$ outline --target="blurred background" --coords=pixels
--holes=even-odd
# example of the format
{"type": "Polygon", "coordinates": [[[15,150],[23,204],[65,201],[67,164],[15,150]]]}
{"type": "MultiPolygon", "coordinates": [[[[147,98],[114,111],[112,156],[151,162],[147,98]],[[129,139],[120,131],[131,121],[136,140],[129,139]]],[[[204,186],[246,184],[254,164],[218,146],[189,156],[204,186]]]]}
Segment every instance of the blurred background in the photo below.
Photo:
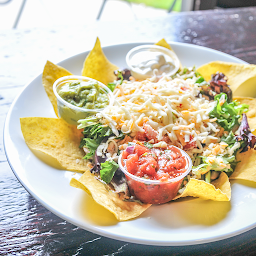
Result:
{"type": "Polygon", "coordinates": [[[167,15],[171,12],[178,12],[210,9],[219,8],[227,8],[253,6],[256,5],[256,0],[74,0],[70,1],[66,0],[0,0],[0,29],[22,28],[47,27],[63,25],[87,24],[96,20],[110,21],[111,20],[119,20],[132,21],[141,18],[152,18],[167,15]]]}

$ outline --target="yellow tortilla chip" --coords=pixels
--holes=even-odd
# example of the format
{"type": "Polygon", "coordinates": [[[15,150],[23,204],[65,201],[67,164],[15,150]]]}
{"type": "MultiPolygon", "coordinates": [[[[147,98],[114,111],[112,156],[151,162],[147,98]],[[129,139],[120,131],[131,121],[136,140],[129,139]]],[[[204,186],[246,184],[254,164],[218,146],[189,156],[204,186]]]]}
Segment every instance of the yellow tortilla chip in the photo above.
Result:
{"type": "Polygon", "coordinates": [[[81,137],[81,131],[77,130],[76,126],[68,125],[64,120],[55,118],[30,117],[20,118],[21,128],[25,141],[29,148],[42,152],[52,157],[58,161],[61,166],[67,170],[78,172],[82,172],[82,173],[90,167],[90,163],[82,159],[84,155],[83,150],[79,148],[80,141],[81,137]]]}
{"type": "Polygon", "coordinates": [[[251,181],[256,182],[256,151],[254,150],[249,150],[246,152],[237,154],[237,161],[240,161],[237,165],[234,172],[230,177],[230,179],[239,179],[251,181]]]}
{"type": "Polygon", "coordinates": [[[210,183],[213,185],[214,185],[217,190],[219,189],[222,193],[223,194],[227,196],[228,200],[216,200],[219,201],[229,201],[231,198],[231,189],[230,185],[229,178],[225,172],[222,172],[217,180],[216,180],[210,183]]]}
{"type": "Polygon", "coordinates": [[[206,183],[205,181],[192,178],[189,181],[183,193],[174,199],[177,199],[181,197],[185,197],[189,196],[196,197],[206,200],[221,201],[230,201],[231,195],[231,189],[229,179],[227,175],[223,172],[222,172],[217,180],[212,182],[212,184],[206,183]]]}
{"type": "Polygon", "coordinates": [[[53,89],[53,85],[55,81],[61,77],[65,76],[72,75],[71,73],[62,67],[56,65],[49,61],[48,60],[44,68],[42,76],[42,82],[46,92],[53,106],[56,116],[58,116],[57,104],[57,100],[54,94],[53,89]]]}
{"type": "MultiPolygon", "coordinates": [[[[176,56],[176,54],[172,48],[166,41],[164,38],[162,39],[155,44],[156,45],[164,47],[170,50],[174,53],[175,53],[176,56]]],[[[182,65],[180,61],[180,65],[179,68],[182,69],[182,65]]]]}
{"type": "Polygon", "coordinates": [[[102,50],[99,38],[97,38],[94,47],[90,52],[84,62],[83,66],[82,75],[88,77],[95,79],[101,82],[106,85],[111,82],[112,82],[117,79],[115,75],[114,76],[114,71],[119,69],[117,66],[108,61],[108,60],[104,54],[103,50],[102,50]]]}
{"type": "Polygon", "coordinates": [[[97,203],[101,205],[114,214],[118,221],[123,221],[128,220],[137,217],[142,214],[145,210],[151,206],[150,204],[141,204],[134,202],[126,202],[122,200],[122,196],[109,190],[106,185],[96,179],[95,175],[90,172],[91,171],[87,171],[77,180],[74,178],[71,179],[70,184],[71,186],[82,189],[92,196],[97,203]]]}
{"type": "Polygon", "coordinates": [[[169,44],[168,44],[164,38],[162,39],[155,44],[156,45],[167,48],[168,49],[172,51],[173,51],[173,50],[169,44]]]}
{"type": "Polygon", "coordinates": [[[227,76],[228,80],[228,84],[232,88],[233,95],[238,96],[252,97],[256,96],[256,65],[242,64],[224,62],[218,61],[214,61],[216,62],[211,62],[200,67],[196,70],[206,79],[204,80],[208,81],[211,79],[211,75],[217,72],[222,72],[227,76]]]}

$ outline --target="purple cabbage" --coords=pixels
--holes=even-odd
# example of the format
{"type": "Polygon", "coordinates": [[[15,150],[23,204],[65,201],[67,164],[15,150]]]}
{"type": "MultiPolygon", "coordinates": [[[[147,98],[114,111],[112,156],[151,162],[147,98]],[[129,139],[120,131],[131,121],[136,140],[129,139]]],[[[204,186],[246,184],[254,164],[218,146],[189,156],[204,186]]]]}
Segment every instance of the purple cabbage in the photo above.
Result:
{"type": "Polygon", "coordinates": [[[246,114],[243,114],[241,123],[239,128],[238,131],[239,134],[236,136],[236,140],[241,143],[242,152],[245,152],[249,150],[247,149],[252,149],[256,150],[256,136],[254,136],[251,132],[248,122],[246,114]]]}

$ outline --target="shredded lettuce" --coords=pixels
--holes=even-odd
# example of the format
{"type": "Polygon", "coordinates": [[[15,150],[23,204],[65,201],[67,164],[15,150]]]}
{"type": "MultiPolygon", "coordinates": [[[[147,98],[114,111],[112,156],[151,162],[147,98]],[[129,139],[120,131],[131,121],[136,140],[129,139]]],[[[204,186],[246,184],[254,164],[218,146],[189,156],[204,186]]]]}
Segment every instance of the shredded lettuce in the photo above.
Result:
{"type": "Polygon", "coordinates": [[[221,138],[221,141],[227,143],[231,149],[232,145],[233,147],[236,141],[236,137],[231,130],[227,136],[225,135],[224,134],[221,138]]]}
{"type": "Polygon", "coordinates": [[[229,172],[233,172],[231,165],[230,166],[230,168],[226,167],[221,167],[219,163],[219,162],[223,162],[224,164],[228,165],[235,161],[235,157],[234,155],[230,156],[226,155],[225,156],[221,156],[217,155],[213,162],[209,162],[208,159],[209,161],[208,157],[202,157],[202,160],[204,164],[208,164],[204,167],[207,168],[209,170],[220,171],[229,172]]]}
{"type": "Polygon", "coordinates": [[[107,83],[109,84],[107,85],[109,89],[113,92],[116,86],[120,84],[120,85],[122,84],[124,79],[123,76],[122,71],[118,70],[117,73],[117,78],[120,79],[116,81],[111,83],[107,83]]]}
{"type": "Polygon", "coordinates": [[[188,71],[187,67],[184,67],[182,71],[182,74],[186,74],[188,71]]]}
{"type": "Polygon", "coordinates": [[[210,183],[211,181],[211,171],[210,171],[206,173],[205,176],[205,182],[210,183]]]}
{"type": "Polygon", "coordinates": [[[103,163],[101,163],[101,167],[100,174],[101,180],[102,180],[108,184],[109,183],[110,183],[115,173],[119,166],[116,162],[112,160],[108,160],[103,163]]]}
{"type": "Polygon", "coordinates": [[[224,156],[223,158],[223,162],[227,164],[230,164],[230,169],[227,170],[229,171],[226,171],[228,176],[230,176],[233,172],[235,168],[238,163],[238,161],[236,161],[236,156],[235,156],[238,151],[238,149],[235,154],[231,156],[224,156]]]}
{"type": "Polygon", "coordinates": [[[242,113],[248,111],[249,106],[245,104],[239,104],[238,102],[234,101],[228,103],[228,99],[226,94],[224,93],[220,93],[214,97],[214,100],[218,102],[217,103],[213,110],[208,115],[212,118],[217,118],[217,123],[227,131],[236,130],[239,126],[239,120],[241,117],[242,113]],[[223,94],[225,98],[225,102],[220,102],[220,98],[222,97],[223,94]]]}
{"type": "Polygon", "coordinates": [[[208,171],[207,167],[208,165],[207,163],[203,163],[197,166],[194,166],[192,167],[192,171],[193,173],[198,175],[199,174],[204,173],[208,171]]]}
{"type": "Polygon", "coordinates": [[[205,82],[205,80],[202,76],[198,78],[195,83],[202,84],[200,83],[205,82]]]}
{"type": "Polygon", "coordinates": [[[113,92],[116,86],[117,86],[117,82],[111,82],[113,83],[108,83],[107,87],[113,92]]]}
{"type": "Polygon", "coordinates": [[[229,176],[232,174],[238,162],[236,160],[235,154],[231,156],[227,155],[221,156],[222,155],[216,156],[216,159],[209,161],[208,157],[201,157],[202,159],[202,163],[199,165],[195,167],[192,167],[192,172],[197,175],[203,175],[204,178],[206,182],[210,183],[211,181],[211,171],[223,172],[224,171],[229,176]],[[225,164],[227,166],[223,167],[220,167],[219,161],[225,164]]]}
{"type": "Polygon", "coordinates": [[[185,80],[189,78],[195,77],[197,78],[196,83],[200,84],[200,86],[204,84],[206,84],[206,82],[202,76],[201,76],[199,72],[196,71],[196,67],[194,66],[191,68],[189,68],[185,67],[177,72],[177,73],[172,76],[173,79],[177,77],[181,77],[185,80]]]}
{"type": "Polygon", "coordinates": [[[91,117],[86,117],[88,118],[78,120],[78,124],[77,128],[80,129],[82,129],[88,126],[94,125],[99,123],[99,118],[98,118],[94,116],[89,116],[91,117]]]}

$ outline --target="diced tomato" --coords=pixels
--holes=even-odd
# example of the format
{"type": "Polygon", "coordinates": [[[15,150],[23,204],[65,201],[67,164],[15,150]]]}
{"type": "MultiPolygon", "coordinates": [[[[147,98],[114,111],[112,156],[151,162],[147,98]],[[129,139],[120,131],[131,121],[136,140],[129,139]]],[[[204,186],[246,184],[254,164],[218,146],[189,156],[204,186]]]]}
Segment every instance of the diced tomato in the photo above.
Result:
{"type": "Polygon", "coordinates": [[[190,136],[190,141],[185,145],[184,145],[183,149],[186,150],[192,149],[197,147],[196,141],[191,141],[195,138],[191,135],[190,136]]]}
{"type": "Polygon", "coordinates": [[[127,156],[130,154],[125,150],[124,149],[122,156],[123,159],[127,159],[127,156]]]}
{"type": "Polygon", "coordinates": [[[167,162],[166,167],[166,171],[170,173],[171,172],[175,172],[175,173],[179,171],[177,170],[183,169],[186,165],[186,160],[183,158],[178,158],[172,161],[167,162]]]}
{"type": "Polygon", "coordinates": [[[145,130],[145,134],[148,139],[148,140],[152,140],[153,139],[155,143],[159,140],[157,140],[158,132],[152,128],[149,124],[144,124],[143,129],[145,130]]]}
{"type": "Polygon", "coordinates": [[[139,158],[137,154],[132,154],[128,155],[126,162],[126,167],[128,172],[132,174],[135,174],[137,172],[138,168],[138,162],[139,158]]]}
{"type": "Polygon", "coordinates": [[[197,147],[197,145],[195,141],[191,142],[189,142],[189,143],[185,145],[183,149],[186,150],[192,149],[197,147]]]}
{"type": "Polygon", "coordinates": [[[137,132],[136,135],[135,139],[137,140],[144,141],[147,139],[145,132],[137,132]]]}
{"type": "Polygon", "coordinates": [[[194,142],[190,142],[183,147],[184,150],[187,150],[192,149],[197,147],[196,141],[192,141],[194,142]]]}
{"type": "Polygon", "coordinates": [[[189,88],[184,86],[182,86],[181,89],[185,91],[188,90],[189,90],[189,88]]]}
{"type": "Polygon", "coordinates": [[[162,141],[167,142],[165,143],[170,143],[170,137],[169,139],[168,135],[164,135],[162,139],[162,141]]]}
{"type": "Polygon", "coordinates": [[[163,182],[167,182],[169,178],[169,174],[167,173],[158,173],[156,177],[158,181],[159,180],[163,182]]]}
{"type": "Polygon", "coordinates": [[[181,152],[177,148],[173,147],[172,146],[171,151],[169,151],[167,155],[169,155],[172,159],[176,159],[182,156],[181,152]]]}
{"type": "Polygon", "coordinates": [[[134,151],[137,155],[138,154],[139,157],[145,153],[150,151],[149,150],[147,147],[136,144],[135,147],[134,151]]]}
{"type": "Polygon", "coordinates": [[[185,171],[187,161],[186,159],[179,149],[173,146],[168,146],[166,150],[158,148],[154,148],[150,149],[146,147],[139,141],[133,141],[134,145],[134,150],[132,154],[130,154],[126,151],[123,151],[123,159],[126,159],[126,167],[128,172],[136,176],[141,177],[149,178],[155,180],[167,181],[178,176],[185,171]]]}
{"type": "Polygon", "coordinates": [[[156,173],[156,171],[158,167],[157,161],[150,155],[148,156],[146,156],[140,159],[139,163],[139,167],[138,169],[140,174],[146,174],[152,177],[154,177],[156,173]]]}

